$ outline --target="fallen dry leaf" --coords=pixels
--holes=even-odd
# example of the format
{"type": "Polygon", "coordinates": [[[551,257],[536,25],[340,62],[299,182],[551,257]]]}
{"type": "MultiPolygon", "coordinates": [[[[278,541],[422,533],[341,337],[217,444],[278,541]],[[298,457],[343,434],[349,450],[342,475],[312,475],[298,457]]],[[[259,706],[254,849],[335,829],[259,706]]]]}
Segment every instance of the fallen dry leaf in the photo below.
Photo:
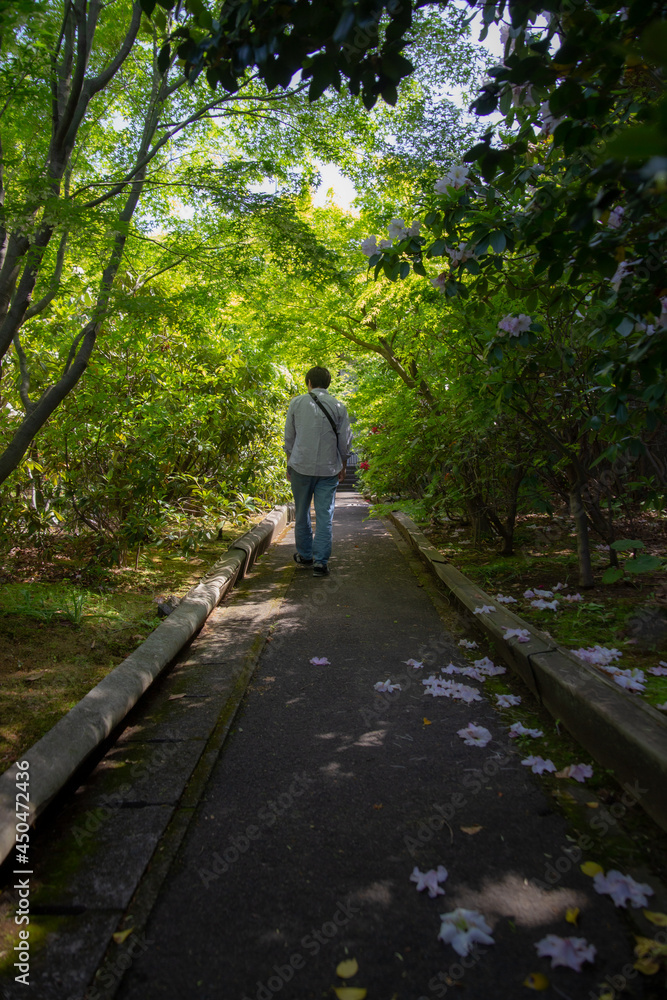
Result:
{"type": "Polygon", "coordinates": [[[578,921],[578,918],[580,913],[580,909],[576,907],[572,907],[567,909],[565,917],[566,921],[571,923],[576,926],[578,921]]]}
{"type": "Polygon", "coordinates": [[[652,923],[658,926],[667,927],[667,914],[651,911],[644,909],[643,912],[644,916],[652,923]]]}
{"type": "Polygon", "coordinates": [[[367,996],[367,991],[365,988],[355,987],[334,987],[334,991],[339,1000],[364,1000],[367,996]]]}
{"type": "Polygon", "coordinates": [[[181,699],[185,697],[185,693],[182,693],[178,694],[173,694],[169,696],[168,700],[176,700],[181,699]]]}
{"type": "Polygon", "coordinates": [[[336,973],[340,978],[345,979],[351,978],[353,976],[358,972],[359,967],[356,959],[352,958],[340,962],[336,968],[336,973]]]}
{"type": "Polygon", "coordinates": [[[433,723],[425,717],[423,719],[423,725],[425,726],[430,725],[433,723]]]}
{"type": "Polygon", "coordinates": [[[647,957],[639,959],[635,962],[633,967],[644,975],[653,975],[657,973],[660,968],[659,964],[650,958],[647,957]]]}
{"type": "Polygon", "coordinates": [[[114,942],[118,944],[122,944],[126,940],[129,935],[133,933],[134,928],[130,928],[122,931],[116,932],[112,935],[114,942]]]}
{"type": "Polygon", "coordinates": [[[469,835],[475,835],[483,829],[483,826],[479,825],[473,826],[460,826],[461,831],[469,835]]]}
{"type": "Polygon", "coordinates": [[[581,872],[590,877],[594,877],[596,874],[604,872],[604,869],[598,864],[592,861],[583,863],[580,867],[581,872]]]}
{"type": "Polygon", "coordinates": [[[381,803],[376,803],[372,806],[375,810],[379,810],[383,808],[383,804],[381,803]]]}
{"type": "Polygon", "coordinates": [[[523,982],[523,985],[531,989],[538,991],[542,991],[548,989],[549,985],[549,982],[546,976],[541,973],[530,973],[523,982]]]}
{"type": "Polygon", "coordinates": [[[599,802],[595,801],[589,801],[591,802],[586,802],[586,806],[592,809],[596,809],[599,808],[599,802]]]}

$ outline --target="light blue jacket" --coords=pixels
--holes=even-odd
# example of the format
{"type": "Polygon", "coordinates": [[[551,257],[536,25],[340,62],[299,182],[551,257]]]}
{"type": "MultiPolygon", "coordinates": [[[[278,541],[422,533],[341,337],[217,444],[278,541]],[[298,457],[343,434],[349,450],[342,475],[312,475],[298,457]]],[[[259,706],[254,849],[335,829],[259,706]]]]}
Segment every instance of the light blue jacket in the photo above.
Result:
{"type": "Polygon", "coordinates": [[[331,415],[337,428],[337,438],[328,420],[309,394],[297,396],[290,402],[285,425],[284,449],[289,458],[288,466],[303,475],[329,477],[339,473],[349,454],[352,435],[349,419],[345,406],[322,388],[316,388],[312,391],[331,415]]]}

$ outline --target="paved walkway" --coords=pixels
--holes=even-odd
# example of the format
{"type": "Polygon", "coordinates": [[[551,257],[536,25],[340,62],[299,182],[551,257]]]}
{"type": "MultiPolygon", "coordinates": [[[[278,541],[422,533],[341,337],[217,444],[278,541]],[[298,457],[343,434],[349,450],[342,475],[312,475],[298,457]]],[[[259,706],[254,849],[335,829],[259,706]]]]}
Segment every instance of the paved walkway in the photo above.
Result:
{"type": "MultiPolygon", "coordinates": [[[[523,994],[522,981],[530,972],[542,970],[571,999],[587,997],[603,971],[616,975],[632,958],[629,934],[612,902],[591,891],[592,884],[568,858],[567,830],[503,733],[502,718],[486,703],[466,704],[423,696],[422,675],[403,662],[432,654],[434,663],[465,662],[383,523],[366,520],[367,506],[355,495],[339,499],[331,577],[324,581],[296,572],[259,668],[146,930],[150,946],[134,963],[119,994],[124,1000],[280,998],[321,998],[343,983],[335,974],[339,961],[354,956],[360,968],[351,984],[367,987],[371,999],[442,997],[459,982],[475,1000],[503,1000],[523,994]],[[553,970],[536,953],[534,943],[549,933],[579,933],[563,919],[568,905],[582,909],[581,934],[597,946],[597,963],[587,971],[553,970]],[[451,947],[437,940],[442,913],[458,905],[480,910],[492,924],[495,943],[462,962],[451,947]],[[409,880],[415,864],[423,871],[444,865],[449,873],[444,895],[432,900],[409,880]],[[455,733],[471,721],[489,727],[495,738],[486,748],[468,747],[455,733]],[[376,697],[373,685],[390,677],[403,685],[391,700],[376,697]],[[559,881],[547,891],[530,885],[555,864],[559,881]],[[312,657],[326,657],[330,664],[311,666],[312,657]],[[473,836],[460,827],[483,827],[473,836]]],[[[290,557],[293,542],[288,538],[270,554],[277,564],[290,557]]]]}
{"type": "MultiPolygon", "coordinates": [[[[599,995],[598,983],[631,972],[633,940],[624,914],[578,870],[588,857],[541,790],[540,779],[519,763],[522,755],[507,737],[504,717],[485,700],[471,704],[423,695],[422,676],[450,662],[468,664],[385,522],[367,519],[367,506],[355,493],[338,497],[331,577],[319,580],[290,566],[293,543],[290,532],[261,559],[256,577],[232,599],[249,614],[275,595],[281,597],[269,639],[227,738],[215,752],[205,785],[188,787],[166,830],[180,825],[180,846],[159,877],[149,909],[140,891],[128,905],[120,899],[104,913],[125,911],[125,925],[136,930],[120,947],[128,958],[109,970],[97,996],[113,995],[120,1000],[319,1000],[346,983],[335,974],[339,961],[354,957],[359,970],[347,984],[367,988],[369,1000],[418,1000],[449,995],[481,1000],[511,1000],[532,994],[521,984],[530,973],[544,972],[552,984],[546,995],[582,1000],[599,995]],[[458,906],[480,911],[491,926],[494,944],[479,946],[464,960],[438,938],[440,915],[458,906]],[[578,973],[538,957],[534,944],[548,934],[583,937],[597,949],[596,961],[578,973]],[[415,865],[424,871],[446,867],[445,895],[432,899],[409,879],[415,865]],[[471,722],[488,727],[494,738],[485,748],[465,745],[456,732],[471,722]],[[402,685],[392,696],[377,695],[373,685],[388,678],[402,685]],[[582,911],[577,929],[564,919],[569,906],[582,911]],[[413,671],[404,661],[427,660],[428,670],[413,671]]],[[[196,702],[203,667],[225,664],[231,637],[214,615],[176,672],[181,689],[172,703],[190,719],[190,734],[171,723],[171,760],[164,772],[193,768],[189,758],[197,754],[196,702]]],[[[623,997],[659,997],[632,975],[623,997]]],[[[123,851],[130,866],[133,855],[121,832],[115,869],[122,883],[123,851]]],[[[159,849],[144,880],[160,870],[159,849]]],[[[135,719],[122,747],[143,725],[135,719]]],[[[49,996],[69,1000],[70,994],[49,990],[49,996]]]]}

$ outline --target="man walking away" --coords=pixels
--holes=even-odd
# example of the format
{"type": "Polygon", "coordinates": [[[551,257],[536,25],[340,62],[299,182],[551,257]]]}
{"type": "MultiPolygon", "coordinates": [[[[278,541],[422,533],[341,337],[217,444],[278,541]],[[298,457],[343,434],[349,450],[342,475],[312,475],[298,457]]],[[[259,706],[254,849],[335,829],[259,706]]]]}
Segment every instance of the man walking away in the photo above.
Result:
{"type": "Polygon", "coordinates": [[[287,456],[287,476],[290,481],[295,503],[295,536],[297,551],[293,556],[299,567],[313,566],[313,576],[323,577],[329,574],[328,563],[332,547],[332,525],[337,484],[344,479],[352,435],[346,407],[327,392],[332,377],[326,368],[316,366],[310,369],[305,377],[308,393],[294,398],[290,403],[285,424],[284,449],[287,456]],[[315,506],[316,527],[314,540],[311,526],[310,507],[312,498],[315,506]]]}

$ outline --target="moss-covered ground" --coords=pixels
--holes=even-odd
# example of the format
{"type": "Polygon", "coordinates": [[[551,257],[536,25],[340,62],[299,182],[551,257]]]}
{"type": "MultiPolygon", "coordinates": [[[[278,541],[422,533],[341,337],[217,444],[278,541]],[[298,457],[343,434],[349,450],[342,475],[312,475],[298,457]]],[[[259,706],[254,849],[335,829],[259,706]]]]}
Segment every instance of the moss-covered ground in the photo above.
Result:
{"type": "Polygon", "coordinates": [[[182,597],[205,573],[247,527],[226,530],[221,539],[201,544],[195,553],[185,554],[176,543],[144,547],[131,566],[102,566],[95,560],[89,540],[61,538],[46,551],[27,547],[14,550],[5,560],[0,576],[0,773],[12,764],[94,686],[140,644],[158,624],[157,600],[174,595],[182,597]]]}

